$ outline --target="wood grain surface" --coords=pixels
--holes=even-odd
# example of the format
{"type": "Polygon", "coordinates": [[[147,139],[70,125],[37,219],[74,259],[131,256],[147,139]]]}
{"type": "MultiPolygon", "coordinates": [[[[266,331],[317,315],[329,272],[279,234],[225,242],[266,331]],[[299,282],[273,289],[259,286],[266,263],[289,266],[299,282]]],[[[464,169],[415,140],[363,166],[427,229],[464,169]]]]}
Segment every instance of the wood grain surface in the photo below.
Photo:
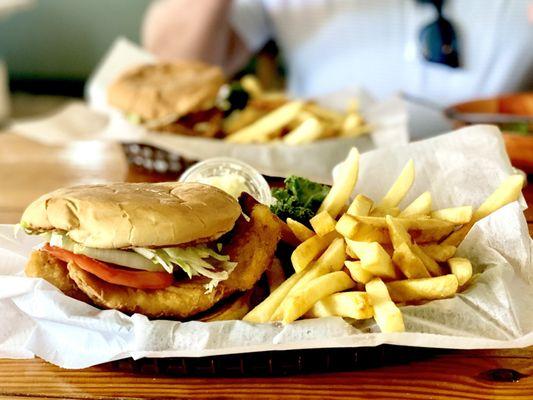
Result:
{"type": "MultiPolygon", "coordinates": [[[[118,371],[111,363],[82,370],[63,370],[39,359],[27,360],[0,360],[0,399],[33,399],[38,398],[57,399],[160,398],[308,399],[533,399],[533,347],[525,349],[465,351],[455,351],[413,363],[352,372],[272,378],[182,378],[118,371]]],[[[144,176],[142,172],[129,169],[118,144],[87,142],[61,146],[45,146],[8,133],[0,134],[0,223],[16,223],[26,205],[40,194],[61,186],[93,182],[154,180],[152,176],[144,176]]],[[[533,204],[533,186],[529,185],[524,191],[528,204],[533,204]]],[[[533,234],[533,212],[530,208],[525,214],[533,234]]]]}

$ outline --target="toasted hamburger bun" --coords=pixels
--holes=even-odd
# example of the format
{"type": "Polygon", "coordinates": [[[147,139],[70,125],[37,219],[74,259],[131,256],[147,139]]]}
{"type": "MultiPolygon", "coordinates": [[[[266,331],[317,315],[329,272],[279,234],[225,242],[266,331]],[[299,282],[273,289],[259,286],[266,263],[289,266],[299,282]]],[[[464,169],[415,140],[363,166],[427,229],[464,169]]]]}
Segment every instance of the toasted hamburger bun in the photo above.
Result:
{"type": "Polygon", "coordinates": [[[183,61],[179,62],[165,62],[154,64],[143,65],[128,71],[121,75],[108,89],[108,103],[127,114],[133,114],[145,121],[162,120],[168,123],[190,113],[207,109],[213,107],[218,91],[225,81],[222,70],[220,68],[199,62],[183,61]]]}
{"type": "Polygon", "coordinates": [[[136,247],[162,247],[214,240],[232,229],[241,212],[238,202],[231,196],[216,187],[195,183],[168,182],[155,184],[141,183],[118,183],[102,185],[87,185],[57,190],[41,197],[29,205],[22,215],[21,222],[25,228],[34,231],[48,231],[56,229],[66,231],[71,239],[87,247],[109,249],[136,247]]]}

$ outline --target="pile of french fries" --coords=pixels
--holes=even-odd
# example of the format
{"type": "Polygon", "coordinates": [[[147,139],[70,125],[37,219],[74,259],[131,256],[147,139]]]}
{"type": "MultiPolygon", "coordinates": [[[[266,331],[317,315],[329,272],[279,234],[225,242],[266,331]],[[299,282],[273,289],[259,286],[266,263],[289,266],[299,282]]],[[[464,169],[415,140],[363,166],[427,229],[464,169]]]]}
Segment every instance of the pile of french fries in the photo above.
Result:
{"type": "Polygon", "coordinates": [[[403,210],[398,207],[410,189],[415,179],[414,163],[411,159],[405,166],[390,189],[378,203],[358,193],[348,207],[348,201],[356,186],[359,167],[359,152],[353,147],[342,165],[330,191],[316,214],[309,222],[313,229],[289,218],[286,223],[300,242],[291,255],[294,274],[274,287],[269,296],[245,316],[244,320],[254,322],[280,321],[286,324],[301,318],[336,316],[352,318],[356,320],[374,318],[382,332],[403,332],[405,328],[400,306],[451,297],[469,285],[473,275],[472,264],[468,259],[455,256],[456,248],[476,222],[503,206],[519,198],[525,179],[520,175],[509,176],[476,210],[469,206],[432,210],[432,198],[429,192],[422,193],[403,210]]]}
{"type": "Polygon", "coordinates": [[[345,113],[325,108],[311,101],[291,100],[282,92],[274,92],[264,91],[256,78],[250,74],[241,79],[241,84],[251,97],[245,109],[233,111],[223,122],[223,131],[225,135],[225,140],[236,143],[263,143],[275,141],[280,141],[289,145],[299,145],[330,137],[356,137],[370,132],[371,128],[364,120],[359,111],[357,101],[353,100],[345,113]]]}

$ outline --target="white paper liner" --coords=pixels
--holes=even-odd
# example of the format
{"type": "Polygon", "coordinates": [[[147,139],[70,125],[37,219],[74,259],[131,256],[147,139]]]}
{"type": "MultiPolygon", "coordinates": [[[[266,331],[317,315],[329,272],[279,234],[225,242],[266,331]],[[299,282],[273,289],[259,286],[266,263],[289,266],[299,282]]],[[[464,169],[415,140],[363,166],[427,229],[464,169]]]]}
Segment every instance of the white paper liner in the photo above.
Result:
{"type": "MultiPolygon", "coordinates": [[[[0,357],[26,358],[36,355],[64,368],[82,368],[120,358],[204,356],[272,350],[374,346],[384,343],[399,345],[461,349],[526,347],[533,344],[533,245],[523,213],[525,206],[523,199],[504,207],[476,224],[458,249],[458,255],[471,258],[476,273],[481,273],[468,289],[452,298],[402,308],[407,333],[381,334],[372,320],[358,322],[352,325],[339,317],[298,321],[285,327],[279,324],[252,324],[241,321],[201,322],[151,321],[141,315],[128,316],[114,310],[103,311],[68,297],[44,280],[24,277],[23,268],[29,252],[42,239],[21,233],[13,239],[13,225],[0,225],[0,357]]],[[[378,199],[383,195],[406,161],[412,157],[415,163],[417,177],[406,202],[430,188],[435,208],[469,204],[477,206],[513,171],[505,154],[501,135],[495,127],[475,126],[396,149],[380,149],[362,155],[360,174],[357,191],[378,199]]]]}
{"type": "Polygon", "coordinates": [[[82,104],[69,105],[55,115],[43,119],[18,121],[11,127],[14,132],[48,144],[60,144],[74,140],[115,140],[125,142],[134,142],[155,146],[193,160],[202,160],[216,156],[224,156],[237,158],[251,165],[264,174],[274,176],[301,175],[320,182],[327,182],[330,177],[331,169],[344,157],[345,149],[351,146],[357,146],[361,152],[380,147],[391,146],[408,143],[406,103],[397,96],[380,103],[374,103],[363,93],[355,89],[336,93],[317,99],[320,103],[334,107],[344,108],[350,98],[359,98],[364,118],[374,127],[372,133],[355,138],[341,138],[324,140],[302,146],[291,146],[280,143],[258,144],[235,144],[216,139],[202,138],[152,132],[128,122],[119,111],[109,106],[107,102],[107,88],[123,71],[140,64],[155,62],[155,57],[147,53],[126,39],[120,38],[115,42],[94,73],[87,86],[87,100],[90,108],[82,104]]]}

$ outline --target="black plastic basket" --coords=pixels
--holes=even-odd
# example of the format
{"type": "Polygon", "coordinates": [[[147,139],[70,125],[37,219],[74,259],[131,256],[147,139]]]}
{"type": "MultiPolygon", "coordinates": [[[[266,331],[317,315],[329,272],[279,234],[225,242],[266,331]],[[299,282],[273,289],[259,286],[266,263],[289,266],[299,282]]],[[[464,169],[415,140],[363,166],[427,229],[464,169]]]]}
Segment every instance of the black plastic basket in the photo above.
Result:
{"type": "Polygon", "coordinates": [[[138,373],[177,376],[218,376],[222,377],[253,376],[282,376],[298,374],[337,372],[374,368],[389,365],[405,364],[414,361],[427,359],[443,353],[442,349],[421,348],[387,345],[382,345],[377,347],[316,349],[262,352],[195,358],[147,358],[138,360],[126,359],[113,362],[108,365],[111,369],[138,373]]]}

